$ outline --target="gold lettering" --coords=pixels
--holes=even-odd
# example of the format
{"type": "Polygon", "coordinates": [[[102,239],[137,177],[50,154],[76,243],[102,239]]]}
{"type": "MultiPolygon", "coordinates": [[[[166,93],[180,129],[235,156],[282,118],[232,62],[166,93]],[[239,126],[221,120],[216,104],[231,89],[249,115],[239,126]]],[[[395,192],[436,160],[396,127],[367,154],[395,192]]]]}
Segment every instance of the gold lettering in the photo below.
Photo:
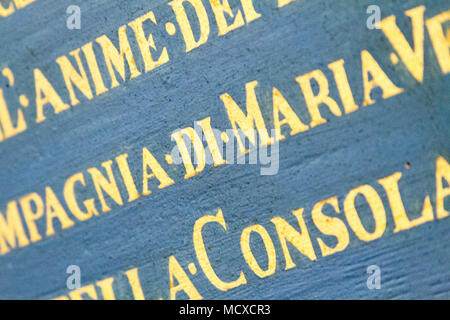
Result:
{"type": "Polygon", "coordinates": [[[316,256],[310,238],[306,225],[304,221],[303,216],[304,209],[302,208],[292,212],[297,219],[300,229],[300,233],[293,228],[293,227],[280,217],[276,217],[270,220],[275,225],[280,242],[282,247],[286,262],[285,270],[291,269],[297,265],[292,261],[290,253],[287,246],[287,241],[296,247],[302,254],[306,256],[311,260],[316,260],[316,256]]]}
{"type": "Polygon", "coordinates": [[[82,47],[82,50],[84,54],[96,89],[96,94],[97,96],[103,93],[108,91],[109,90],[105,87],[103,79],[101,75],[96,57],[93,48],[93,43],[89,42],[82,47]]]}
{"type": "Polygon", "coordinates": [[[38,231],[36,224],[36,220],[42,218],[44,211],[44,205],[42,200],[40,196],[36,193],[32,193],[23,197],[19,200],[28,230],[31,243],[32,242],[36,242],[42,239],[42,238],[38,231]],[[35,209],[34,211],[32,207],[31,202],[35,203],[34,204],[35,209]]]}
{"type": "Polygon", "coordinates": [[[314,222],[317,227],[323,234],[330,235],[336,237],[337,242],[334,248],[329,247],[321,238],[317,238],[323,256],[327,256],[342,251],[346,249],[349,243],[349,234],[346,226],[342,220],[336,217],[330,217],[324,214],[323,213],[323,207],[327,204],[333,207],[333,208],[338,214],[340,211],[337,197],[333,197],[316,203],[312,211],[312,218],[314,222]]]}
{"type": "Polygon", "coordinates": [[[94,215],[98,215],[99,214],[95,206],[95,200],[92,198],[84,201],[83,203],[87,211],[83,212],[79,207],[76,200],[74,188],[76,182],[80,182],[84,186],[86,186],[83,173],[77,173],[69,178],[66,182],[64,188],[64,197],[67,205],[71,212],[77,219],[81,221],[85,221],[89,219],[94,215]]]}
{"type": "Polygon", "coordinates": [[[424,16],[425,6],[420,6],[404,12],[406,16],[411,17],[414,46],[414,51],[411,47],[403,34],[396,24],[396,17],[393,15],[382,20],[380,24],[381,29],[386,36],[409,71],[417,81],[422,82],[423,80],[424,64],[424,16]]]}
{"type": "Polygon", "coordinates": [[[422,212],[422,216],[418,218],[411,221],[408,217],[404,207],[403,203],[399,189],[398,182],[402,176],[401,172],[397,172],[392,175],[382,179],[378,180],[385,190],[387,194],[389,203],[391,208],[395,225],[394,233],[404,230],[407,230],[419,225],[434,220],[433,211],[425,210],[422,212]]]}
{"type": "Polygon", "coordinates": [[[140,195],[137,190],[136,186],[134,182],[133,177],[130,171],[127,158],[129,154],[123,154],[115,158],[118,165],[119,169],[125,185],[129,196],[128,202],[132,202],[140,197],[140,195]]]}
{"type": "Polygon", "coordinates": [[[309,129],[309,127],[301,122],[299,118],[290,106],[279,90],[277,88],[273,88],[273,110],[274,126],[276,137],[274,138],[278,141],[285,139],[285,136],[281,134],[281,126],[287,124],[291,129],[290,136],[294,135],[309,129]],[[280,121],[280,112],[284,117],[284,119],[280,121]]]}
{"type": "Polygon", "coordinates": [[[174,12],[182,34],[186,47],[186,53],[198,47],[207,42],[209,35],[210,31],[210,27],[209,20],[206,10],[201,0],[175,0],[168,3],[172,8],[174,12]],[[200,26],[200,35],[198,40],[196,40],[194,35],[187,15],[184,6],[185,1],[192,5],[196,13],[197,18],[200,26]]]}
{"type": "Polygon", "coordinates": [[[137,78],[141,73],[137,68],[131,48],[127,37],[126,30],[126,26],[121,26],[118,30],[119,45],[120,53],[105,34],[95,40],[99,43],[102,49],[108,70],[112,81],[111,86],[113,88],[119,86],[114,70],[116,70],[125,82],[125,59],[127,60],[131,75],[130,74],[130,79],[137,78]]]}
{"type": "Polygon", "coordinates": [[[376,87],[380,87],[383,92],[383,99],[389,98],[399,94],[403,92],[403,89],[395,86],[384,72],[376,61],[372,56],[366,49],[361,52],[362,68],[363,81],[364,93],[364,101],[363,106],[371,105],[376,102],[371,99],[371,94],[372,90],[376,87]],[[372,80],[369,81],[369,73],[372,77],[372,80]]]}
{"type": "Polygon", "coordinates": [[[190,178],[203,171],[206,161],[206,156],[204,147],[201,139],[196,131],[190,127],[185,128],[175,132],[171,135],[172,139],[176,142],[186,170],[185,179],[190,178]],[[197,166],[198,167],[194,168],[191,157],[191,148],[188,149],[182,135],[186,135],[190,140],[195,152],[196,158],[197,166]]]}
{"type": "Polygon", "coordinates": [[[96,290],[93,284],[89,285],[88,285],[75,290],[72,290],[69,294],[70,298],[73,300],[83,300],[83,295],[86,294],[93,300],[97,300],[98,298],[96,290]]]}
{"type": "Polygon", "coordinates": [[[203,298],[192,283],[187,275],[178,262],[174,256],[169,257],[169,265],[170,287],[170,300],[176,300],[176,294],[180,291],[184,291],[188,295],[191,300],[199,300],[203,298]],[[174,286],[174,282],[175,278],[178,282],[178,286],[174,286]]]}
{"type": "Polygon", "coordinates": [[[241,11],[237,9],[236,17],[233,13],[230,7],[228,0],[209,0],[215,16],[219,32],[218,35],[220,36],[225,34],[246,24],[245,23],[241,11]],[[231,17],[231,18],[235,17],[231,25],[228,25],[225,15],[225,13],[231,17]]]}
{"type": "Polygon", "coordinates": [[[125,272],[132,290],[133,295],[135,300],[145,300],[145,298],[142,289],[137,268],[135,268],[125,272]]]}
{"type": "Polygon", "coordinates": [[[43,108],[45,104],[50,103],[53,108],[55,113],[57,114],[69,108],[70,106],[62,101],[60,97],[53,87],[39,69],[34,69],[35,88],[36,94],[36,122],[39,123],[45,120],[46,118],[44,115],[43,108]]]}
{"type": "Polygon", "coordinates": [[[145,71],[147,72],[161,65],[166,63],[170,60],[167,51],[166,47],[164,47],[159,58],[155,61],[149,48],[150,47],[156,51],[156,47],[152,33],[147,38],[144,32],[143,25],[145,21],[149,20],[155,24],[157,24],[156,19],[154,13],[151,11],[146,14],[129,23],[135,34],[145,66],[145,71]]]}
{"type": "Polygon", "coordinates": [[[56,61],[59,65],[64,78],[64,80],[70,96],[72,106],[78,105],[79,101],[75,94],[72,83],[90,100],[93,96],[89,82],[85,71],[83,65],[79,56],[80,49],[77,49],[69,53],[75,58],[77,63],[80,73],[77,72],[69,60],[66,56],[62,56],[56,59],[56,61]]]}
{"type": "Polygon", "coordinates": [[[17,244],[21,247],[29,245],[29,241],[25,233],[24,229],[19,213],[18,206],[16,201],[12,201],[7,204],[6,215],[6,220],[0,212],[0,254],[5,254],[9,252],[11,248],[16,248],[17,244]]]}
{"type": "Polygon", "coordinates": [[[49,236],[55,234],[53,226],[53,218],[57,218],[61,224],[61,229],[66,229],[72,227],[75,223],[68,217],[66,212],[57,198],[53,191],[50,187],[46,187],[46,209],[47,227],[46,236],[49,236]]]}
{"type": "Polygon", "coordinates": [[[338,105],[329,95],[329,90],[328,81],[322,71],[318,70],[315,70],[307,74],[297,77],[296,80],[299,84],[303,93],[309,113],[310,113],[311,119],[310,127],[312,128],[326,122],[326,119],[323,118],[320,113],[319,106],[320,104],[324,104],[328,106],[329,110],[336,116],[341,116],[342,113],[338,105]],[[319,91],[317,95],[314,94],[312,87],[311,80],[314,79],[318,85],[319,91]]]}
{"type": "Polygon", "coordinates": [[[255,88],[258,84],[258,81],[253,81],[246,84],[246,105],[247,117],[240,108],[234,101],[230,95],[226,93],[220,96],[221,99],[227,111],[230,122],[231,123],[240,149],[241,155],[248,152],[244,144],[241,140],[237,125],[239,125],[245,135],[254,146],[256,143],[256,134],[254,129],[256,124],[257,131],[261,140],[261,146],[266,146],[271,144],[274,142],[274,138],[270,138],[264,122],[258,102],[256,97],[255,88]]]}
{"type": "Polygon", "coordinates": [[[381,237],[386,229],[386,213],[382,202],[376,191],[370,185],[364,185],[350,191],[344,201],[344,209],[347,220],[350,226],[358,238],[367,242],[381,237]],[[370,206],[375,222],[375,230],[371,233],[366,230],[361,221],[355,207],[355,201],[358,194],[363,195],[370,206]]]}
{"type": "Polygon", "coordinates": [[[202,234],[202,230],[205,225],[212,222],[220,224],[225,231],[227,230],[226,224],[221,209],[219,209],[217,215],[206,215],[202,217],[197,220],[194,226],[193,238],[194,246],[198,261],[205,275],[213,285],[219,289],[219,290],[226,291],[244,284],[246,284],[246,279],[243,272],[241,272],[238,279],[234,281],[230,282],[226,282],[221,280],[217,275],[213,269],[207,254],[202,234]]]}
{"type": "Polygon", "coordinates": [[[100,287],[103,297],[104,300],[115,300],[115,296],[114,291],[112,287],[114,280],[114,278],[112,277],[99,281],[97,281],[96,284],[99,288],[100,287]]]}
{"type": "Polygon", "coordinates": [[[440,156],[437,160],[436,165],[436,215],[438,219],[442,219],[450,215],[450,211],[445,209],[444,202],[445,197],[450,196],[450,165],[444,158],[440,156]],[[444,187],[442,180],[445,179],[446,182],[448,187],[444,187]]]}
{"type": "Polygon", "coordinates": [[[36,0],[14,0],[14,2],[17,8],[21,9],[22,8],[30,4],[31,3],[32,3],[36,0]]]}
{"type": "Polygon", "coordinates": [[[450,35],[448,26],[444,35],[443,23],[450,20],[450,11],[447,11],[427,20],[426,23],[427,27],[436,56],[441,69],[444,74],[449,73],[450,71],[450,54],[449,50],[450,44],[450,35]]]}
{"type": "Polygon", "coordinates": [[[278,0],[278,7],[282,7],[295,1],[296,0],[278,0]]]}
{"type": "Polygon", "coordinates": [[[274,246],[272,241],[267,231],[263,226],[259,225],[254,225],[244,229],[241,236],[241,249],[245,260],[252,270],[258,277],[263,278],[274,274],[276,269],[276,254],[274,246]],[[250,246],[250,237],[253,231],[254,232],[258,233],[262,239],[267,253],[268,259],[268,263],[267,270],[263,270],[259,265],[252,252],[250,246]]]}
{"type": "Polygon", "coordinates": [[[158,179],[161,184],[157,188],[162,189],[171,185],[175,182],[172,180],[154,157],[147,148],[144,147],[142,155],[143,159],[143,189],[142,194],[147,195],[151,193],[148,187],[148,180],[154,177],[158,179]],[[148,168],[150,168],[152,173],[148,173],[148,168]]]}
{"type": "Polygon", "coordinates": [[[213,130],[211,126],[211,117],[209,117],[197,122],[200,126],[201,127],[203,132],[214,162],[214,166],[216,167],[226,163],[222,156],[222,152],[219,148],[216,140],[214,134],[213,130]]]}
{"type": "Polygon", "coordinates": [[[245,17],[247,23],[249,23],[261,17],[261,14],[257,13],[254,7],[253,0],[241,0],[241,2],[243,9],[245,17]]]}
{"type": "Polygon", "coordinates": [[[108,177],[108,179],[105,178],[100,171],[96,168],[91,168],[87,170],[91,175],[96,190],[100,201],[102,205],[103,212],[107,212],[111,210],[104,199],[103,190],[119,205],[124,205],[118,188],[111,168],[112,162],[111,160],[102,163],[102,165],[106,170],[108,177]]]}
{"type": "Polygon", "coordinates": [[[22,110],[18,109],[17,112],[17,124],[15,127],[12,121],[8,108],[7,104],[4,98],[2,89],[0,89],[0,123],[3,130],[3,135],[0,130],[0,140],[7,139],[20,133],[26,130],[27,126],[22,110]]]}
{"type": "Polygon", "coordinates": [[[6,9],[0,2],[0,16],[5,17],[6,17],[14,13],[15,9],[13,4],[12,1],[6,9]]]}
{"type": "Polygon", "coordinates": [[[334,76],[336,84],[338,89],[342,104],[343,104],[345,113],[348,114],[355,111],[359,108],[356,104],[349,84],[346,72],[344,66],[344,59],[339,60],[334,62],[328,65],[328,68],[333,71],[334,76]]]}

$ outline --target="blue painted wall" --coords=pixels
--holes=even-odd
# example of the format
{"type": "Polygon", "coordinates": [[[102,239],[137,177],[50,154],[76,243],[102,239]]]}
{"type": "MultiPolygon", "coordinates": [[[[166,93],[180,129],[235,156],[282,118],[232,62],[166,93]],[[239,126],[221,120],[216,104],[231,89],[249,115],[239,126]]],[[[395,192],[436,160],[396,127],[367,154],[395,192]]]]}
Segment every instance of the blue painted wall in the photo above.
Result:
{"type": "MultiPolygon", "coordinates": [[[[368,30],[366,8],[374,1],[296,1],[282,8],[276,8],[276,0],[253,1],[262,18],[219,38],[210,7],[211,34],[207,44],[186,54],[179,31],[173,38],[165,34],[164,23],[175,19],[166,0],[138,1],[115,1],[39,0],[8,17],[0,19],[0,67],[13,69],[16,84],[8,89],[4,77],[1,83],[9,100],[24,92],[32,101],[34,96],[33,68],[40,68],[67,103],[69,98],[55,59],[104,34],[116,40],[117,28],[153,9],[160,22],[154,32],[160,47],[167,46],[172,61],[89,101],[79,93],[80,104],[57,115],[47,112],[47,121],[38,124],[30,120],[28,131],[0,143],[0,212],[5,213],[7,202],[34,191],[43,195],[46,185],[51,186],[61,200],[65,180],[71,175],[128,152],[130,168],[136,168],[135,179],[141,179],[141,149],[147,146],[175,181],[174,185],[150,195],[120,206],[111,204],[112,210],[66,230],[56,227],[56,235],[0,256],[0,299],[51,298],[66,294],[67,265],[80,265],[83,286],[113,275],[116,298],[133,298],[123,271],[137,267],[145,297],[149,299],[169,298],[168,257],[174,255],[186,271],[189,262],[196,262],[192,241],[192,228],[197,219],[222,209],[229,231],[213,226],[205,228],[204,237],[211,262],[224,280],[233,281],[242,269],[248,284],[225,292],[216,289],[200,270],[191,279],[203,297],[209,299],[232,299],[450,298],[450,219],[437,220],[400,233],[393,233],[394,226],[386,195],[376,180],[398,171],[404,173],[400,185],[406,211],[415,217],[419,216],[425,196],[430,195],[434,208],[436,159],[439,155],[450,161],[450,78],[440,70],[429,37],[425,34],[424,82],[418,84],[401,64],[394,67],[388,58],[392,48],[380,30],[368,30]],[[245,102],[245,83],[259,80],[257,92],[261,109],[268,123],[272,121],[272,87],[278,87],[301,118],[309,121],[305,102],[295,78],[316,69],[324,70],[330,82],[330,96],[339,97],[326,64],[342,58],[345,62],[349,80],[357,104],[361,106],[363,93],[360,54],[363,49],[370,51],[394,83],[404,88],[406,92],[389,99],[381,99],[379,90],[374,92],[377,103],[342,117],[335,117],[324,108],[327,123],[280,142],[280,170],[275,176],[261,176],[258,165],[207,166],[203,172],[185,181],[183,166],[168,166],[163,157],[175,146],[169,137],[172,132],[211,115],[213,126],[223,130],[231,127],[219,95],[227,92],[242,106],[245,102]],[[320,252],[315,238],[321,235],[311,220],[311,209],[318,201],[334,196],[338,196],[340,208],[348,190],[364,184],[371,184],[381,196],[387,212],[387,229],[380,239],[365,244],[350,232],[350,245],[345,251],[312,262],[289,246],[296,267],[284,272],[284,258],[271,218],[278,215],[297,227],[292,210],[303,207],[315,250],[320,252]],[[239,242],[242,229],[253,224],[262,224],[272,237],[277,254],[277,270],[273,276],[261,279],[251,272],[242,256],[239,242]],[[80,5],[82,15],[82,30],[66,29],[66,8],[72,4],[80,5]],[[382,289],[370,291],[366,286],[368,265],[378,265],[382,272],[382,289]]],[[[423,4],[427,7],[425,17],[430,18],[450,8],[446,0],[408,1],[378,1],[383,17],[395,14],[401,29],[410,37],[410,20],[404,16],[404,11],[423,4]]],[[[265,254],[263,243],[255,239],[252,248],[263,266],[265,254]]],[[[362,217],[370,217],[370,208],[361,204],[358,211],[362,217]]],[[[26,110],[28,119],[34,119],[35,110],[26,110]]],[[[142,59],[136,54],[137,65],[142,69],[142,59]]],[[[94,195],[92,189],[79,197],[94,195]]],[[[126,202],[126,192],[122,184],[121,192],[126,202]]],[[[138,50],[135,42],[131,42],[132,50],[138,50]]]]}

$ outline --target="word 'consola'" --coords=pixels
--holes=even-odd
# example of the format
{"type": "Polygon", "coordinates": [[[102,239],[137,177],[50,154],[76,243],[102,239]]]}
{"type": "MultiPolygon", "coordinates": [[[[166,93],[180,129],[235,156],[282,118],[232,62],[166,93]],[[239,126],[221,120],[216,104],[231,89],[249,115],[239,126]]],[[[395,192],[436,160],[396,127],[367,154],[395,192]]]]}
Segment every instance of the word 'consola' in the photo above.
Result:
{"type": "MultiPolygon", "coordinates": [[[[52,107],[53,112],[57,114],[79,104],[79,100],[75,88],[88,100],[105,93],[121,84],[118,75],[123,82],[137,77],[171,61],[167,47],[159,47],[158,42],[152,34],[145,34],[144,25],[151,24],[155,27],[158,23],[153,10],[118,28],[118,49],[105,34],[66,55],[57,58],[56,62],[59,66],[65,83],[70,100],[70,105],[64,101],[49,80],[40,69],[35,68],[34,72],[36,123],[41,123],[47,119],[44,110],[47,105],[52,107]],[[133,52],[128,33],[131,29],[134,34],[144,65],[144,69],[140,71],[136,63],[136,52],[133,52]],[[100,68],[94,45],[100,47],[107,70],[100,68]],[[105,77],[110,79],[110,85],[105,84],[105,77]],[[89,76],[85,69],[86,64],[89,71],[89,76]],[[75,68],[73,62],[77,63],[75,68]]],[[[189,52],[205,44],[210,39],[210,19],[203,0],[174,0],[168,3],[173,11],[185,44],[185,51],[189,52]],[[194,10],[196,17],[190,17],[184,9],[190,5],[194,10]],[[196,35],[193,30],[194,23],[199,27],[200,34],[196,35]]],[[[209,0],[218,31],[218,36],[222,36],[260,18],[261,14],[255,11],[253,0],[240,0],[240,8],[232,9],[227,1],[209,0]]],[[[0,141],[10,138],[27,130],[27,119],[24,109],[18,108],[15,117],[11,117],[11,111],[4,97],[2,89],[0,89],[0,141]],[[18,119],[14,125],[12,118],[18,119]]],[[[14,75],[10,69],[6,68],[1,73],[10,80],[10,86],[14,86],[14,75]]],[[[174,24],[168,21],[166,28],[169,35],[174,35],[176,31],[174,24]]],[[[29,99],[22,95],[19,101],[22,106],[29,109],[29,99]]],[[[296,0],[278,0],[278,7],[282,7],[296,0]]],[[[16,0],[17,3],[25,0],[16,0]]]]}
{"type": "MultiPolygon", "coordinates": [[[[75,173],[65,181],[62,192],[68,211],[63,205],[51,187],[46,186],[44,198],[36,191],[7,203],[5,216],[0,212],[0,254],[5,254],[18,247],[23,247],[55,234],[54,224],[56,220],[62,230],[72,227],[78,222],[87,220],[111,210],[108,200],[120,206],[124,206],[124,199],[128,198],[128,202],[132,202],[141,197],[152,194],[150,183],[158,182],[158,189],[167,188],[175,183],[157,159],[145,146],[142,151],[141,181],[135,181],[137,169],[129,167],[128,154],[117,155],[114,162],[110,160],[103,162],[100,169],[95,167],[86,170],[91,179],[86,179],[84,172],[75,173]],[[96,197],[82,199],[78,194],[82,187],[90,193],[95,190],[96,197]],[[116,180],[117,175],[122,178],[116,180]]],[[[327,65],[333,72],[337,88],[341,99],[342,107],[329,94],[329,81],[320,69],[295,78],[304,96],[310,120],[308,125],[303,122],[277,88],[273,88],[273,107],[275,136],[270,138],[255,92],[258,81],[252,81],[246,84],[247,107],[245,113],[227,93],[220,96],[233,129],[238,132],[238,126],[245,133],[251,144],[256,143],[255,134],[255,127],[260,135],[261,145],[267,145],[287,138],[282,134],[281,127],[288,128],[292,136],[326,123],[320,112],[319,105],[326,105],[334,115],[338,117],[350,114],[361,109],[356,103],[347,78],[343,59],[327,65]],[[312,87],[313,81],[319,85],[318,94],[314,93],[312,87]]],[[[381,27],[408,70],[417,81],[422,82],[424,69],[423,64],[424,15],[425,7],[421,6],[405,12],[411,18],[413,29],[414,49],[411,48],[395,22],[395,16],[389,17],[382,21],[381,27]]],[[[361,62],[363,89],[362,107],[374,104],[371,94],[376,87],[382,89],[382,98],[387,99],[400,94],[405,91],[393,83],[374,58],[366,49],[361,54],[361,62]]],[[[450,10],[426,21],[438,61],[444,73],[450,72],[450,61],[449,44],[442,29],[442,22],[450,19],[450,10]]],[[[182,156],[186,171],[185,179],[191,178],[204,170],[204,162],[195,167],[184,143],[183,134],[191,139],[200,158],[204,158],[206,149],[196,136],[193,128],[187,127],[172,134],[182,156]]],[[[226,164],[218,147],[211,126],[211,117],[198,121],[204,133],[215,167],[226,164]]],[[[243,143],[236,132],[236,137],[241,153],[247,152],[243,143]]],[[[448,180],[448,173],[444,170],[440,175],[448,180]]],[[[171,164],[170,159],[166,156],[167,163],[171,164]]]]}
{"type": "MultiPolygon", "coordinates": [[[[311,211],[311,219],[305,219],[305,209],[301,208],[292,211],[296,223],[292,224],[284,216],[276,216],[270,219],[273,228],[257,224],[245,227],[240,234],[232,235],[240,242],[242,261],[248,265],[235,275],[217,273],[208,256],[212,250],[220,250],[220,248],[211,248],[206,244],[202,233],[206,225],[217,230],[216,237],[227,232],[227,224],[225,216],[221,209],[214,215],[206,215],[198,219],[194,224],[192,242],[197,264],[211,284],[220,291],[227,291],[247,284],[249,280],[248,273],[252,272],[261,279],[274,275],[277,271],[278,259],[283,260],[284,270],[288,270],[297,266],[289,248],[294,248],[309,260],[314,261],[343,251],[349,246],[351,239],[358,239],[364,242],[374,241],[385,235],[388,227],[388,212],[380,194],[373,185],[365,184],[352,189],[341,200],[336,196],[315,203],[311,211]],[[259,238],[264,246],[267,259],[265,263],[258,262],[262,254],[255,256],[250,245],[252,238],[259,238]],[[357,210],[356,200],[360,196],[368,205],[374,227],[368,228],[363,221],[367,221],[364,216],[367,210],[357,210]],[[307,224],[314,223],[316,231],[307,224]],[[319,249],[314,248],[313,241],[316,241],[319,249]],[[224,282],[223,278],[236,280],[224,282]],[[330,243],[330,237],[336,238],[330,243]],[[275,246],[276,241],[279,245],[275,246]]],[[[377,180],[377,184],[381,186],[386,196],[393,222],[393,233],[402,232],[432,221],[449,218],[450,212],[444,208],[446,197],[450,196],[450,165],[442,156],[436,159],[435,190],[431,191],[436,194],[434,209],[429,194],[425,194],[421,212],[406,212],[400,186],[402,171],[377,180]]],[[[178,294],[191,299],[202,299],[203,297],[196,287],[194,276],[198,274],[196,263],[190,263],[187,268],[192,275],[190,277],[173,254],[168,260],[167,298],[176,299],[178,294]]],[[[71,291],[65,295],[59,296],[55,299],[99,299],[99,292],[104,299],[115,299],[114,287],[116,283],[116,277],[110,277],[71,291]]],[[[141,286],[138,267],[125,272],[126,277],[134,299],[145,299],[145,289],[141,286]]]]}

